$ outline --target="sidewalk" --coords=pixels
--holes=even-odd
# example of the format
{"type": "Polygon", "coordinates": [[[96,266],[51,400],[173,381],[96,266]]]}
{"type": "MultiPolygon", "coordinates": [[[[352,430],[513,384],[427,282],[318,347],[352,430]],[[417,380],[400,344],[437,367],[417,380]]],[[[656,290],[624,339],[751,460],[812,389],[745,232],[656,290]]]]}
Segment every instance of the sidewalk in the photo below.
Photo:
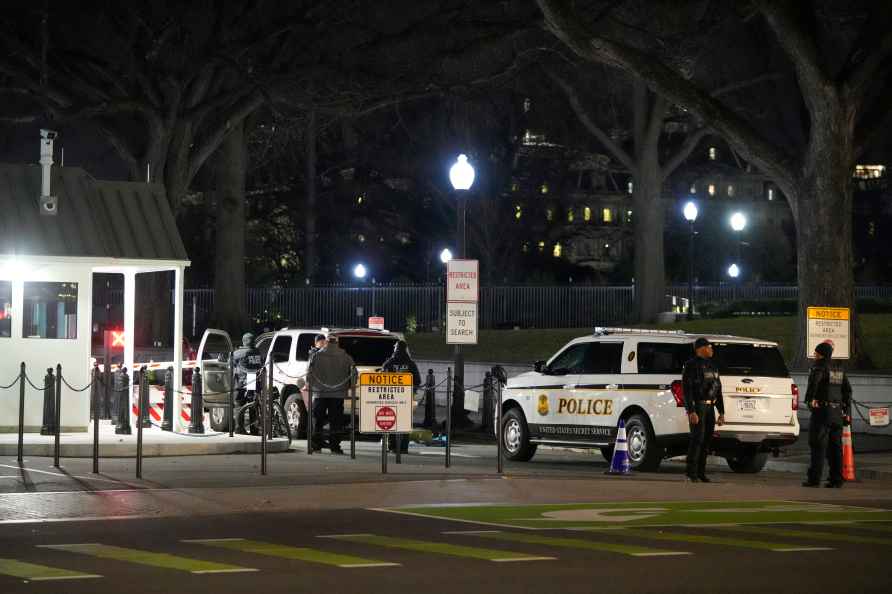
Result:
{"type": "MultiPolygon", "coordinates": [[[[228,433],[208,432],[204,434],[180,434],[164,431],[154,426],[143,430],[143,457],[216,454],[259,453],[261,448],[261,437],[235,434],[231,439],[228,433]]],[[[132,435],[117,435],[110,421],[100,421],[99,451],[100,457],[136,457],[137,429],[132,427],[132,435]]],[[[93,456],[93,432],[91,424],[88,432],[62,433],[60,437],[61,456],[68,458],[88,458],[93,456]]],[[[24,436],[24,456],[54,456],[54,435],[45,436],[28,432],[24,436]]],[[[0,456],[17,456],[18,433],[2,433],[0,437],[0,456]]],[[[268,440],[268,453],[287,451],[288,445],[284,439],[268,440]]]]}

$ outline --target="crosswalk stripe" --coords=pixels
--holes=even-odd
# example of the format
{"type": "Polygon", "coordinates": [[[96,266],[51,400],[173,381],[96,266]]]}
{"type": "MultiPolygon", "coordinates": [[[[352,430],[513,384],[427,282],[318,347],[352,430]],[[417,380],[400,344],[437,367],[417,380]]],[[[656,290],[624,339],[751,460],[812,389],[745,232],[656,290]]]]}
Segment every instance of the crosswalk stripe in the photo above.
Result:
{"type": "Polygon", "coordinates": [[[574,538],[567,538],[543,536],[536,534],[509,532],[479,532],[472,535],[482,538],[529,544],[539,544],[548,546],[588,550],[613,552],[635,556],[661,556],[688,555],[692,553],[681,551],[673,551],[616,543],[610,543],[574,538]]]}
{"type": "Polygon", "coordinates": [[[374,535],[331,535],[326,537],[347,541],[382,546],[392,548],[409,550],[499,562],[510,562],[554,560],[555,557],[534,556],[510,551],[473,547],[443,543],[374,535]]]}
{"type": "Polygon", "coordinates": [[[833,532],[788,529],[771,526],[760,527],[754,526],[727,528],[729,531],[761,534],[766,536],[773,535],[792,538],[811,539],[825,541],[833,541],[845,543],[862,544],[892,545],[892,539],[875,536],[864,536],[833,532]]]}
{"type": "Polygon", "coordinates": [[[24,562],[12,559],[0,558],[0,574],[7,575],[32,581],[42,581],[61,580],[101,578],[101,575],[89,574],[58,568],[24,562]]]}
{"type": "Polygon", "coordinates": [[[238,538],[234,539],[198,539],[186,540],[182,542],[197,544],[250,553],[335,566],[345,568],[361,568],[395,566],[400,564],[386,562],[347,555],[331,553],[317,549],[290,546],[238,538]]]}
{"type": "Polygon", "coordinates": [[[622,534],[648,539],[678,542],[685,542],[703,544],[710,544],[780,552],[832,550],[824,547],[788,547],[767,541],[722,537],[709,535],[665,532],[666,531],[626,529],[622,534]]]}
{"type": "Polygon", "coordinates": [[[100,558],[127,562],[156,567],[186,571],[195,574],[255,572],[257,569],[206,561],[160,553],[95,543],[82,543],[80,544],[37,545],[41,548],[57,550],[82,554],[100,558]]]}

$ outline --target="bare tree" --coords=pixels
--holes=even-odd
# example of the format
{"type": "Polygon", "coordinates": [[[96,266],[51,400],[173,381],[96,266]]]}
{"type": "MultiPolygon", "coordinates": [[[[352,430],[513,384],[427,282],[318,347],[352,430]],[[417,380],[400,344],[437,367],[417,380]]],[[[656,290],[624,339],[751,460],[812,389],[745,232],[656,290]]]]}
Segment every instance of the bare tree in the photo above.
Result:
{"type": "MultiPolygon", "coordinates": [[[[570,0],[536,0],[544,14],[547,28],[584,60],[614,65],[642,79],[653,91],[696,114],[727,139],[734,149],[772,178],[789,200],[796,225],[800,295],[798,367],[805,363],[806,306],[833,305],[853,308],[853,359],[858,363],[868,362],[861,341],[855,305],[852,254],[852,172],[857,159],[889,119],[892,107],[884,98],[890,75],[889,61],[892,56],[892,9],[886,2],[822,3],[821,8],[790,0],[755,0],[750,11],[737,12],[738,5],[692,2],[671,6],[674,15],[687,10],[719,10],[739,28],[763,26],[774,34],[777,46],[792,70],[805,111],[805,145],[800,147],[772,139],[728,103],[716,97],[689,67],[681,47],[674,54],[633,15],[636,9],[645,14],[647,2],[593,3],[595,19],[585,19],[570,0]]],[[[719,56],[722,38],[714,35],[711,45],[719,56]]],[[[767,38],[757,37],[752,44],[765,43],[767,38]]]]}

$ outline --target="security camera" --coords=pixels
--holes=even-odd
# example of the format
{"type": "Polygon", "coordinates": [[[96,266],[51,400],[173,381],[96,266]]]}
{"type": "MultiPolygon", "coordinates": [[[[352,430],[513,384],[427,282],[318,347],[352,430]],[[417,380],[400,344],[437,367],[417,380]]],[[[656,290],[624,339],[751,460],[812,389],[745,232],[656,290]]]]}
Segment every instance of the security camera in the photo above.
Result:
{"type": "Polygon", "coordinates": [[[50,140],[54,140],[58,136],[58,132],[53,130],[45,129],[41,129],[40,132],[41,138],[50,140]]]}

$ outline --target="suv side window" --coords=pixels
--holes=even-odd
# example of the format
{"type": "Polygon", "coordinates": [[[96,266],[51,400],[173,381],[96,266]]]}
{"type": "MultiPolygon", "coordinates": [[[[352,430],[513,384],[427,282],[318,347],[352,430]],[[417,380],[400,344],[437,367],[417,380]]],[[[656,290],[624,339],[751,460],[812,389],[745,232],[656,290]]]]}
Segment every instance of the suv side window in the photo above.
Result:
{"type": "Polygon", "coordinates": [[[274,340],[271,350],[273,361],[278,362],[287,362],[289,359],[292,341],[292,336],[277,336],[274,340]]]}
{"type": "Polygon", "coordinates": [[[587,353],[592,343],[579,343],[568,348],[556,357],[548,366],[548,373],[556,375],[561,375],[583,373],[585,368],[585,362],[587,358],[587,353]]]}
{"type": "Polygon", "coordinates": [[[623,342],[595,342],[588,345],[590,347],[587,352],[582,373],[589,374],[621,374],[623,342]]]}
{"type": "Polygon", "coordinates": [[[684,363],[693,356],[692,344],[660,343],[647,343],[639,342],[637,346],[637,361],[639,374],[680,374],[683,369],[684,363]]]}
{"type": "Polygon", "coordinates": [[[301,333],[298,338],[295,355],[295,359],[298,361],[307,361],[309,357],[309,351],[315,344],[315,333],[301,333]]]}

